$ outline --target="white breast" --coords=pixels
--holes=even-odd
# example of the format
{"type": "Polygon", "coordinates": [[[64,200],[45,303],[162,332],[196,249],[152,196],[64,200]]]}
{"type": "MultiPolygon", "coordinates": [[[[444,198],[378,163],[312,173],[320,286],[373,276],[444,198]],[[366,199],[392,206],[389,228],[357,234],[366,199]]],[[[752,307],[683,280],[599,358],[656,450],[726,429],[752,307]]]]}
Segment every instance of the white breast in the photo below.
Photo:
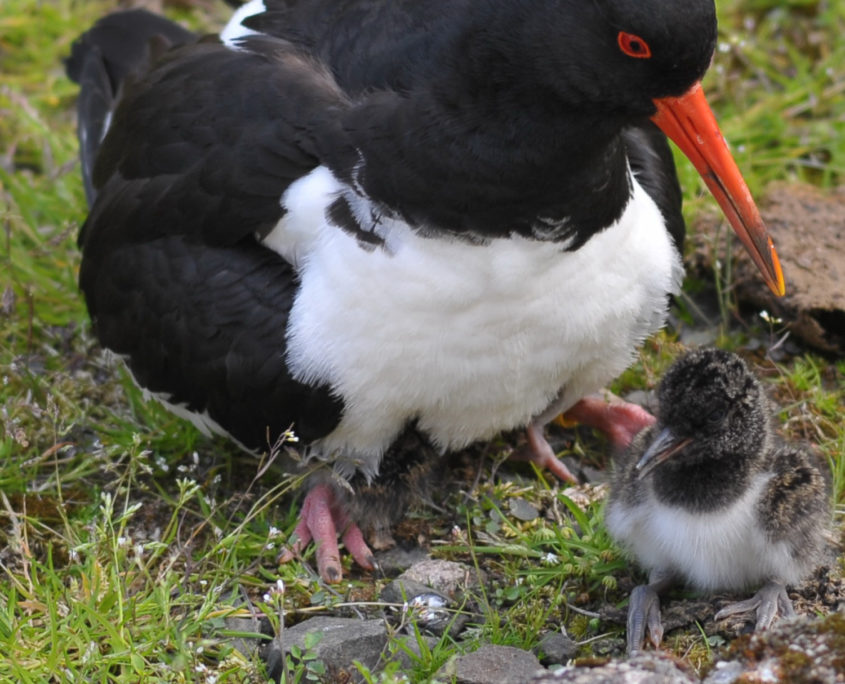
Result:
{"type": "Polygon", "coordinates": [[[628,550],[645,570],[669,570],[698,590],[739,590],[774,578],[791,584],[801,578],[804,569],[792,555],[790,548],[784,542],[772,543],[767,539],[757,519],[756,505],[772,474],[758,475],[745,493],[728,508],[709,513],[694,513],[659,503],[650,490],[646,501],[634,508],[624,507],[617,500],[608,505],[605,518],[607,528],[618,543],[628,550]]]}
{"type": "Polygon", "coordinates": [[[457,448],[529,422],[562,392],[565,406],[602,387],[628,366],[638,345],[665,322],[668,293],[678,291],[683,269],[655,204],[635,181],[632,200],[620,220],[575,252],[564,252],[560,245],[517,237],[493,240],[484,245],[421,237],[400,222],[384,218],[371,228],[386,241],[386,248],[363,249],[352,236],[325,221],[325,208],[340,194],[346,195],[358,217],[371,217],[371,207],[321,167],[290,187],[282,200],[289,213],[263,242],[299,266],[300,286],[288,327],[288,363],[298,380],[330,384],[346,403],[342,423],[321,443],[323,450],[370,456],[380,454],[412,418],[441,448],[457,448]]]}

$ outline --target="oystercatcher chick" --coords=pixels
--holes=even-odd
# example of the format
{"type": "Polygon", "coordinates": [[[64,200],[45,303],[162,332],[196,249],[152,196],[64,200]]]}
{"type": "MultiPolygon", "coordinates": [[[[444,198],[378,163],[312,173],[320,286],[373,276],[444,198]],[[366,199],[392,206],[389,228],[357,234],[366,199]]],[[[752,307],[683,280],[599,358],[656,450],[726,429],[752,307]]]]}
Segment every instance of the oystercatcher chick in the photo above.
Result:
{"type": "Polygon", "coordinates": [[[809,448],[784,443],[774,432],[769,402],[759,381],[740,357],[725,351],[708,348],[690,352],[674,363],[659,385],[657,423],[639,434],[617,464],[606,514],[606,525],[613,538],[625,548],[649,574],[649,584],[637,587],[630,597],[627,640],[629,652],[641,649],[647,634],[656,647],[663,638],[658,594],[678,581],[701,591],[739,591],[763,584],[752,598],[721,609],[715,619],[756,610],[756,630],[767,628],[777,616],[795,615],[785,587],[806,577],[820,561],[831,513],[828,471],[809,448]]]}
{"type": "Polygon", "coordinates": [[[139,385],[208,432],[225,433],[249,450],[262,450],[293,425],[307,466],[314,468],[292,551],[316,541],[319,573],[330,582],[342,578],[337,534],[360,566],[373,567],[364,532],[389,543],[389,527],[440,455],[515,428],[527,427],[538,461],[569,478],[543,439],[542,425],[562,411],[603,428],[623,444],[653,418],[639,409],[592,396],[629,365],[639,344],[665,323],[668,297],[681,283],[682,199],[665,131],[697,166],[774,291],[783,292],[783,280],[771,242],[698,85],[715,49],[716,21],[712,0],[509,1],[505,0],[266,0],[243,7],[220,37],[196,38],[162,18],[138,11],[106,16],[76,43],[67,67],[80,86],[79,132],[90,213],[80,233],[80,283],[96,334],[103,345],[123,358],[139,385]]]}

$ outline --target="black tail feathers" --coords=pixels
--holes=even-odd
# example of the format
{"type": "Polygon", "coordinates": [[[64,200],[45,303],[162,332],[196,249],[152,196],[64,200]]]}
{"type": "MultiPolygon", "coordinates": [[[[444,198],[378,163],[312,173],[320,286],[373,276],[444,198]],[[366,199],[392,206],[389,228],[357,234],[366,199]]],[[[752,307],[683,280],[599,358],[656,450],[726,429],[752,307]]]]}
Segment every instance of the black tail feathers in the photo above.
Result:
{"type": "Polygon", "coordinates": [[[64,62],[69,77],[81,86],[77,106],[78,118],[77,127],[84,184],[89,206],[93,203],[96,193],[93,182],[94,161],[99,146],[104,136],[121,87],[128,77],[140,75],[145,71],[153,53],[193,41],[196,37],[193,33],[162,17],[143,10],[133,10],[107,15],[74,42],[70,55],[64,62]]]}

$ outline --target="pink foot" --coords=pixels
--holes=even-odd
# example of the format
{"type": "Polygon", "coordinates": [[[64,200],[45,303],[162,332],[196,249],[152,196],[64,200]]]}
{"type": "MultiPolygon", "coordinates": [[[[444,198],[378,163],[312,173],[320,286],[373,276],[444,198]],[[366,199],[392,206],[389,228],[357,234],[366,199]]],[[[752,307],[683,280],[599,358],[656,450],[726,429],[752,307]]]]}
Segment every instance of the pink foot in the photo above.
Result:
{"type": "Polygon", "coordinates": [[[337,537],[339,532],[346,549],[360,566],[368,570],[374,569],[374,558],[358,526],[350,520],[348,514],[336,500],[334,492],[328,485],[320,484],[313,487],[305,497],[300,515],[299,521],[293,533],[295,540],[290,548],[284,549],[279,558],[280,563],[288,562],[301,553],[313,539],[316,546],[316,556],[318,572],[322,579],[328,583],[336,583],[341,581],[342,575],[337,537]]]}
{"type": "Polygon", "coordinates": [[[635,404],[626,402],[609,392],[585,397],[565,412],[566,421],[572,420],[584,425],[595,428],[605,433],[614,445],[621,448],[627,447],[638,432],[654,423],[656,419],[643,408],[635,404]]]}
{"type": "Polygon", "coordinates": [[[526,428],[526,435],[529,448],[528,452],[520,452],[511,457],[515,460],[526,460],[535,464],[540,468],[546,469],[562,481],[577,483],[577,479],[557,457],[543,434],[543,424],[533,423],[526,428]]]}

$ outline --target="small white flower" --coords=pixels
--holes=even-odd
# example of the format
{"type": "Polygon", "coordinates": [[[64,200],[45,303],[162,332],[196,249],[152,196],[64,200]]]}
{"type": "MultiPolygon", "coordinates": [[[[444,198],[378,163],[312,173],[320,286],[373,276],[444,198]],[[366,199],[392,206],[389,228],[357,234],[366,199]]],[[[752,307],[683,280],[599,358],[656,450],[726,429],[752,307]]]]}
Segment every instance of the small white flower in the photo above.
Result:
{"type": "Polygon", "coordinates": [[[766,322],[771,325],[777,325],[783,322],[781,318],[771,315],[767,310],[761,310],[759,313],[760,318],[761,318],[766,322]]]}
{"type": "Polygon", "coordinates": [[[551,552],[548,552],[541,557],[541,562],[546,565],[555,565],[559,563],[559,557],[555,554],[551,552]]]}

